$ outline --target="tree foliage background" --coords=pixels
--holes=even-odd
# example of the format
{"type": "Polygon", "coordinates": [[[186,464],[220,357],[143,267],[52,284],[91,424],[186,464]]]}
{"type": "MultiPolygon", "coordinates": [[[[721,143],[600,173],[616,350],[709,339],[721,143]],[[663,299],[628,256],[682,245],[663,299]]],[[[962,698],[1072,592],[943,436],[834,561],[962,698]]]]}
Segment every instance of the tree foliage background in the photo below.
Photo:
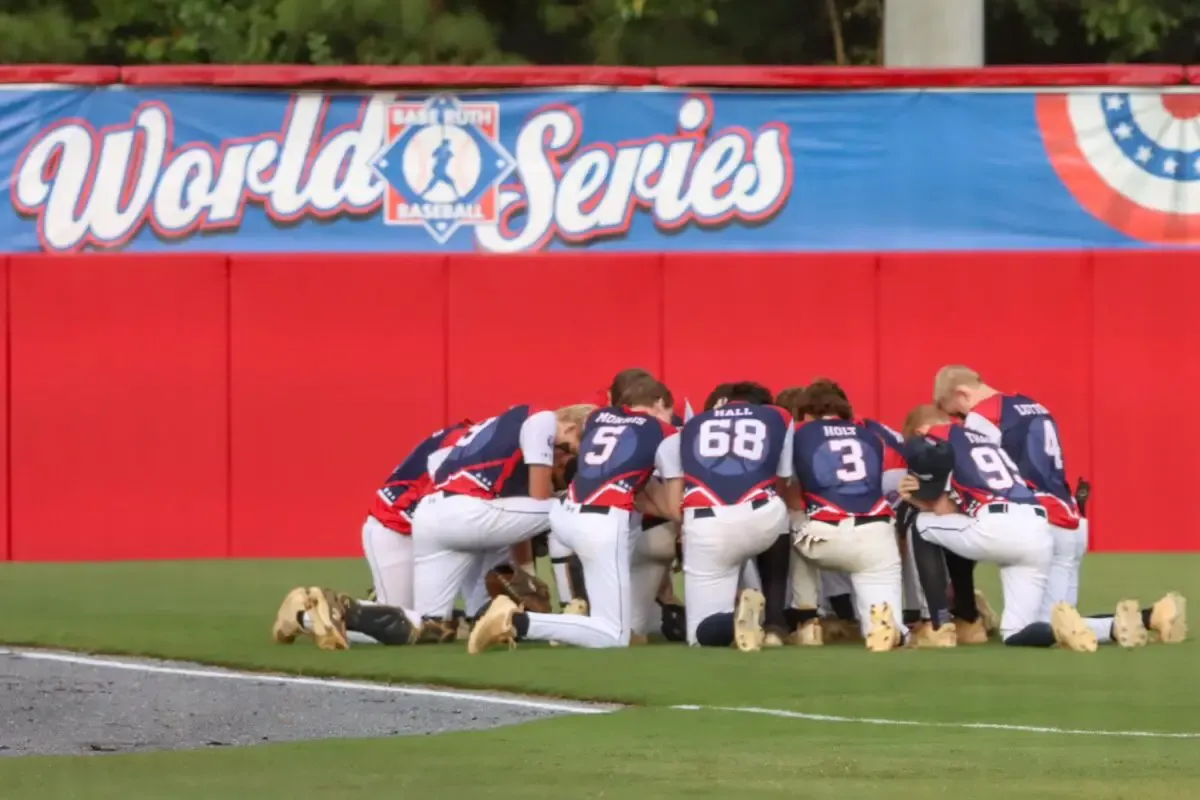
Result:
{"type": "MultiPolygon", "coordinates": [[[[882,0],[0,0],[0,62],[60,62],[110,64],[244,63],[357,64],[587,64],[653,66],[669,64],[878,64],[882,53],[882,0]]],[[[1200,0],[986,0],[988,19],[986,54],[992,64],[1132,62],[1200,63],[1200,0]]]]}

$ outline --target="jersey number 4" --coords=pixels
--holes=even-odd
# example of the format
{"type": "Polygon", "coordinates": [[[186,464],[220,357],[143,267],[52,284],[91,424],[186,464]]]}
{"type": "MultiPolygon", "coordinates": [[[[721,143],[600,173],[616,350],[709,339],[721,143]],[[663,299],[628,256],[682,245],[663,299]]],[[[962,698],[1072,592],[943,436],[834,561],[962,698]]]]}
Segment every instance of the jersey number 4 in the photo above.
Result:
{"type": "Polygon", "coordinates": [[[766,424],[756,419],[733,419],[706,419],[699,429],[698,452],[702,458],[721,458],[731,454],[750,461],[759,461],[764,457],[767,432],[766,424]]]}
{"type": "Polygon", "coordinates": [[[1063,457],[1058,435],[1055,424],[1047,418],[1043,423],[1044,453],[1051,459],[1057,470],[1062,470],[1064,465],[1063,457]]]}

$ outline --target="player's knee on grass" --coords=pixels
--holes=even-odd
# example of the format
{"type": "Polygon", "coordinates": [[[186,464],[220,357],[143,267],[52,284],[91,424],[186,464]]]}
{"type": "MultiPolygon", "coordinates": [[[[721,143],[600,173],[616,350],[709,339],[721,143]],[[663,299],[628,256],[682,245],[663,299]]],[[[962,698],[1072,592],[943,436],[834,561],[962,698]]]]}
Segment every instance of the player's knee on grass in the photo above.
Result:
{"type": "Polygon", "coordinates": [[[698,645],[705,647],[728,647],[733,644],[735,635],[734,620],[734,614],[730,612],[726,612],[711,615],[700,622],[696,629],[696,641],[698,645]]]}
{"type": "Polygon", "coordinates": [[[1008,646],[1027,647],[1053,647],[1056,643],[1052,626],[1046,622],[1036,622],[1028,625],[1024,628],[1004,638],[1004,644],[1008,646]]]}

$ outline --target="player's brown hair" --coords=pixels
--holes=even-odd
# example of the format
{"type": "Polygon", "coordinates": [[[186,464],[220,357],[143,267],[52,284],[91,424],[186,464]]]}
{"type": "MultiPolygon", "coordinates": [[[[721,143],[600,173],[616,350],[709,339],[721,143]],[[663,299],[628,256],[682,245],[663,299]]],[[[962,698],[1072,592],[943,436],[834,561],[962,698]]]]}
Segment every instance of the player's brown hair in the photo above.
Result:
{"type": "Polygon", "coordinates": [[[811,390],[815,387],[820,387],[823,389],[827,389],[848,402],[848,396],[842,387],[837,383],[831,379],[819,376],[813,378],[810,383],[808,389],[811,390]]]}
{"type": "Polygon", "coordinates": [[[942,403],[949,399],[955,389],[965,386],[974,388],[982,385],[982,379],[978,372],[964,365],[945,365],[935,375],[933,394],[933,405],[940,407],[942,403]]]}
{"type": "Polygon", "coordinates": [[[786,410],[791,414],[793,418],[798,419],[803,416],[803,408],[807,402],[807,388],[798,386],[783,389],[776,395],[774,404],[786,410]]]}
{"type": "Polygon", "coordinates": [[[823,381],[812,383],[806,390],[807,400],[801,409],[801,413],[815,418],[828,417],[833,417],[844,420],[853,420],[853,410],[844,392],[835,384],[830,381],[823,381]]]}
{"type": "Polygon", "coordinates": [[[906,439],[916,434],[916,429],[928,425],[944,424],[950,421],[949,417],[932,404],[921,404],[912,409],[906,417],[903,424],[902,434],[906,439]]]}
{"type": "Polygon", "coordinates": [[[641,368],[628,368],[617,373],[612,380],[608,390],[611,402],[618,405],[621,398],[631,384],[641,379],[654,377],[649,371],[641,368]]]}
{"type": "Polygon", "coordinates": [[[674,398],[666,385],[654,378],[646,376],[630,383],[616,402],[617,405],[651,407],[661,401],[664,408],[674,409],[674,398]]]}

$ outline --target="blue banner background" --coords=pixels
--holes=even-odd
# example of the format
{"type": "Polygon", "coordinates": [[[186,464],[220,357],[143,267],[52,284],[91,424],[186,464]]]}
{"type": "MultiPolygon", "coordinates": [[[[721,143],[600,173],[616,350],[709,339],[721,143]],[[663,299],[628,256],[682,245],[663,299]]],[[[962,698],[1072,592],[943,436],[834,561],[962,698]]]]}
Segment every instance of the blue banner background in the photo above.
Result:
{"type": "MultiPolygon", "coordinates": [[[[527,127],[570,106],[581,124],[576,149],[562,159],[567,172],[583,150],[635,151],[653,137],[664,143],[688,141],[679,133],[681,116],[708,108],[713,136],[738,135],[769,152],[771,132],[778,133],[793,167],[779,178],[778,208],[765,219],[693,219],[680,229],[668,230],[645,205],[635,208],[626,230],[581,232],[572,244],[551,230],[535,242],[498,247],[469,224],[460,227],[442,243],[426,227],[385,225],[378,200],[386,183],[362,166],[386,145],[386,134],[359,141],[347,160],[358,159],[356,195],[321,220],[311,206],[283,221],[239,185],[223,184],[217,194],[239,213],[170,232],[170,215],[156,213],[153,199],[133,223],[111,224],[101,232],[71,222],[85,202],[96,203],[95,218],[111,217],[136,198],[111,177],[92,187],[101,135],[119,133],[142,108],[170,122],[172,152],[196,158],[193,168],[174,171],[193,180],[204,172],[204,152],[219,175],[213,155],[232,142],[285,134],[294,95],[254,91],[108,89],[0,89],[0,175],[5,201],[0,209],[1,249],[11,252],[122,249],[133,251],[416,252],[587,248],[614,251],[796,251],[1116,248],[1150,246],[1122,232],[1119,219],[1104,220],[1084,208],[1059,175],[1038,103],[1066,102],[1065,96],[1017,92],[686,93],[673,91],[595,91],[464,93],[445,99],[449,104],[499,104],[498,153],[513,155],[517,169],[508,182],[529,183],[534,163],[518,154],[518,136],[527,127]],[[53,148],[45,144],[55,129],[74,144],[53,148]],[[82,180],[84,193],[71,188],[82,180]]],[[[306,101],[326,108],[316,138],[308,144],[314,157],[333,131],[357,131],[371,96],[381,120],[389,103],[375,95],[332,93],[306,101]]],[[[121,179],[135,180],[153,154],[148,136],[126,137],[134,146],[121,179]]],[[[459,135],[455,151],[474,147],[490,159],[489,135],[476,127],[469,144],[459,135]]],[[[176,202],[189,183],[169,184],[151,174],[156,193],[176,202]]],[[[694,161],[674,157],[671,163],[698,184],[694,161]]],[[[559,181],[548,174],[540,178],[544,193],[557,188],[559,181]]],[[[388,95],[404,102],[423,103],[429,95],[388,95]]],[[[1135,192],[1114,192],[1137,204],[1135,192]]],[[[741,187],[761,187],[762,175],[741,187]]],[[[408,144],[391,153],[395,164],[408,144]]]]}

